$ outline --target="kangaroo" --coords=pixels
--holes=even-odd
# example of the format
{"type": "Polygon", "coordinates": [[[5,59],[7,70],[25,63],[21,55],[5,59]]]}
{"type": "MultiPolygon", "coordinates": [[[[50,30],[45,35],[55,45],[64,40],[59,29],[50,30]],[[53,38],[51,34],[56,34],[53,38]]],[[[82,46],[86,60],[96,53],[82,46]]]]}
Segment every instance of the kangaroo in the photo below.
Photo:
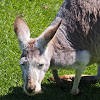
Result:
{"type": "MultiPolygon", "coordinates": [[[[33,39],[34,38],[30,38],[30,31],[28,26],[24,20],[19,16],[15,19],[14,26],[14,30],[17,36],[22,53],[20,61],[21,68],[23,73],[24,87],[24,91],[29,95],[33,95],[41,92],[41,83],[48,69],[51,68],[53,73],[54,78],[57,84],[62,84],[62,82],[58,74],[57,69],[68,69],[68,70],[72,69],[76,70],[76,72],[72,88],[70,92],[73,95],[77,95],[81,92],[78,88],[79,83],[81,78],[81,76],[87,66],[97,62],[98,66],[98,69],[97,74],[92,77],[97,80],[100,80],[100,49],[100,20],[100,0],[64,0],[64,1],[51,25],[38,37],[33,39]]],[[[87,77],[90,78],[91,80],[91,77],[87,77]]]]}

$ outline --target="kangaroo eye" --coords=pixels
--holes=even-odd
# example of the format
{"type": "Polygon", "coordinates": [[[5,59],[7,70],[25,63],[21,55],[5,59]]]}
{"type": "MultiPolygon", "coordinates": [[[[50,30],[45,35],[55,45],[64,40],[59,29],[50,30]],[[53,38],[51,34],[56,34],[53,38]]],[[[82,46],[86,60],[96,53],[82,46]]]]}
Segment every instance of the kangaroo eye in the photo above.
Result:
{"type": "Polygon", "coordinates": [[[26,62],[24,62],[19,64],[22,66],[25,66],[26,64],[26,62]]]}
{"type": "Polygon", "coordinates": [[[24,63],[20,64],[23,66],[26,64],[24,63]]]}
{"type": "Polygon", "coordinates": [[[41,67],[45,64],[39,64],[39,67],[41,67]]]}

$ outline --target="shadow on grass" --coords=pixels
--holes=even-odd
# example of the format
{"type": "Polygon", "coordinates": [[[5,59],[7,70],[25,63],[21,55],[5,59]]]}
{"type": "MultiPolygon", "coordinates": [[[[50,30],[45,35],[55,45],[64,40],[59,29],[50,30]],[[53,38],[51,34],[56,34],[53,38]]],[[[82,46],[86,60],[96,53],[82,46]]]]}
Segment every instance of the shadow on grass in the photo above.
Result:
{"type": "Polygon", "coordinates": [[[72,84],[67,84],[69,88],[64,90],[62,90],[55,85],[55,83],[52,83],[48,84],[43,84],[42,87],[44,87],[43,90],[44,93],[42,94],[38,94],[33,96],[29,96],[24,93],[23,88],[19,87],[12,87],[8,90],[12,92],[8,94],[3,96],[0,96],[0,100],[100,100],[100,87],[95,86],[95,84],[82,84],[81,83],[80,88],[83,89],[83,93],[81,95],[77,96],[73,96],[69,93],[71,88],[72,84]]]}

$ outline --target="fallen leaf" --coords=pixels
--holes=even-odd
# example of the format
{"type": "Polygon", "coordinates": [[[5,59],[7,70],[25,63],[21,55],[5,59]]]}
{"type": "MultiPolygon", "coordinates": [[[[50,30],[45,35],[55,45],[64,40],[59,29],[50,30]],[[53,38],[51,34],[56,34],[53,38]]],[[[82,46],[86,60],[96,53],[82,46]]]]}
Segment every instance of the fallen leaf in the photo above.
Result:
{"type": "Polygon", "coordinates": [[[43,6],[44,9],[50,9],[50,7],[48,6],[43,6]]]}

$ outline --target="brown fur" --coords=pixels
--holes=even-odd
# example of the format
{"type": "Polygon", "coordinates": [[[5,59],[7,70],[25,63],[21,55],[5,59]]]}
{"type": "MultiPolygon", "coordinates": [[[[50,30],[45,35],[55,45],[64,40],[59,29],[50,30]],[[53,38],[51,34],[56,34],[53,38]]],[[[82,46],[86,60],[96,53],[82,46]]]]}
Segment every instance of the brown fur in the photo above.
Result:
{"type": "Polygon", "coordinates": [[[37,40],[37,38],[32,39],[31,37],[31,39],[28,43],[29,46],[32,47],[33,47],[33,45],[37,40]]]}

